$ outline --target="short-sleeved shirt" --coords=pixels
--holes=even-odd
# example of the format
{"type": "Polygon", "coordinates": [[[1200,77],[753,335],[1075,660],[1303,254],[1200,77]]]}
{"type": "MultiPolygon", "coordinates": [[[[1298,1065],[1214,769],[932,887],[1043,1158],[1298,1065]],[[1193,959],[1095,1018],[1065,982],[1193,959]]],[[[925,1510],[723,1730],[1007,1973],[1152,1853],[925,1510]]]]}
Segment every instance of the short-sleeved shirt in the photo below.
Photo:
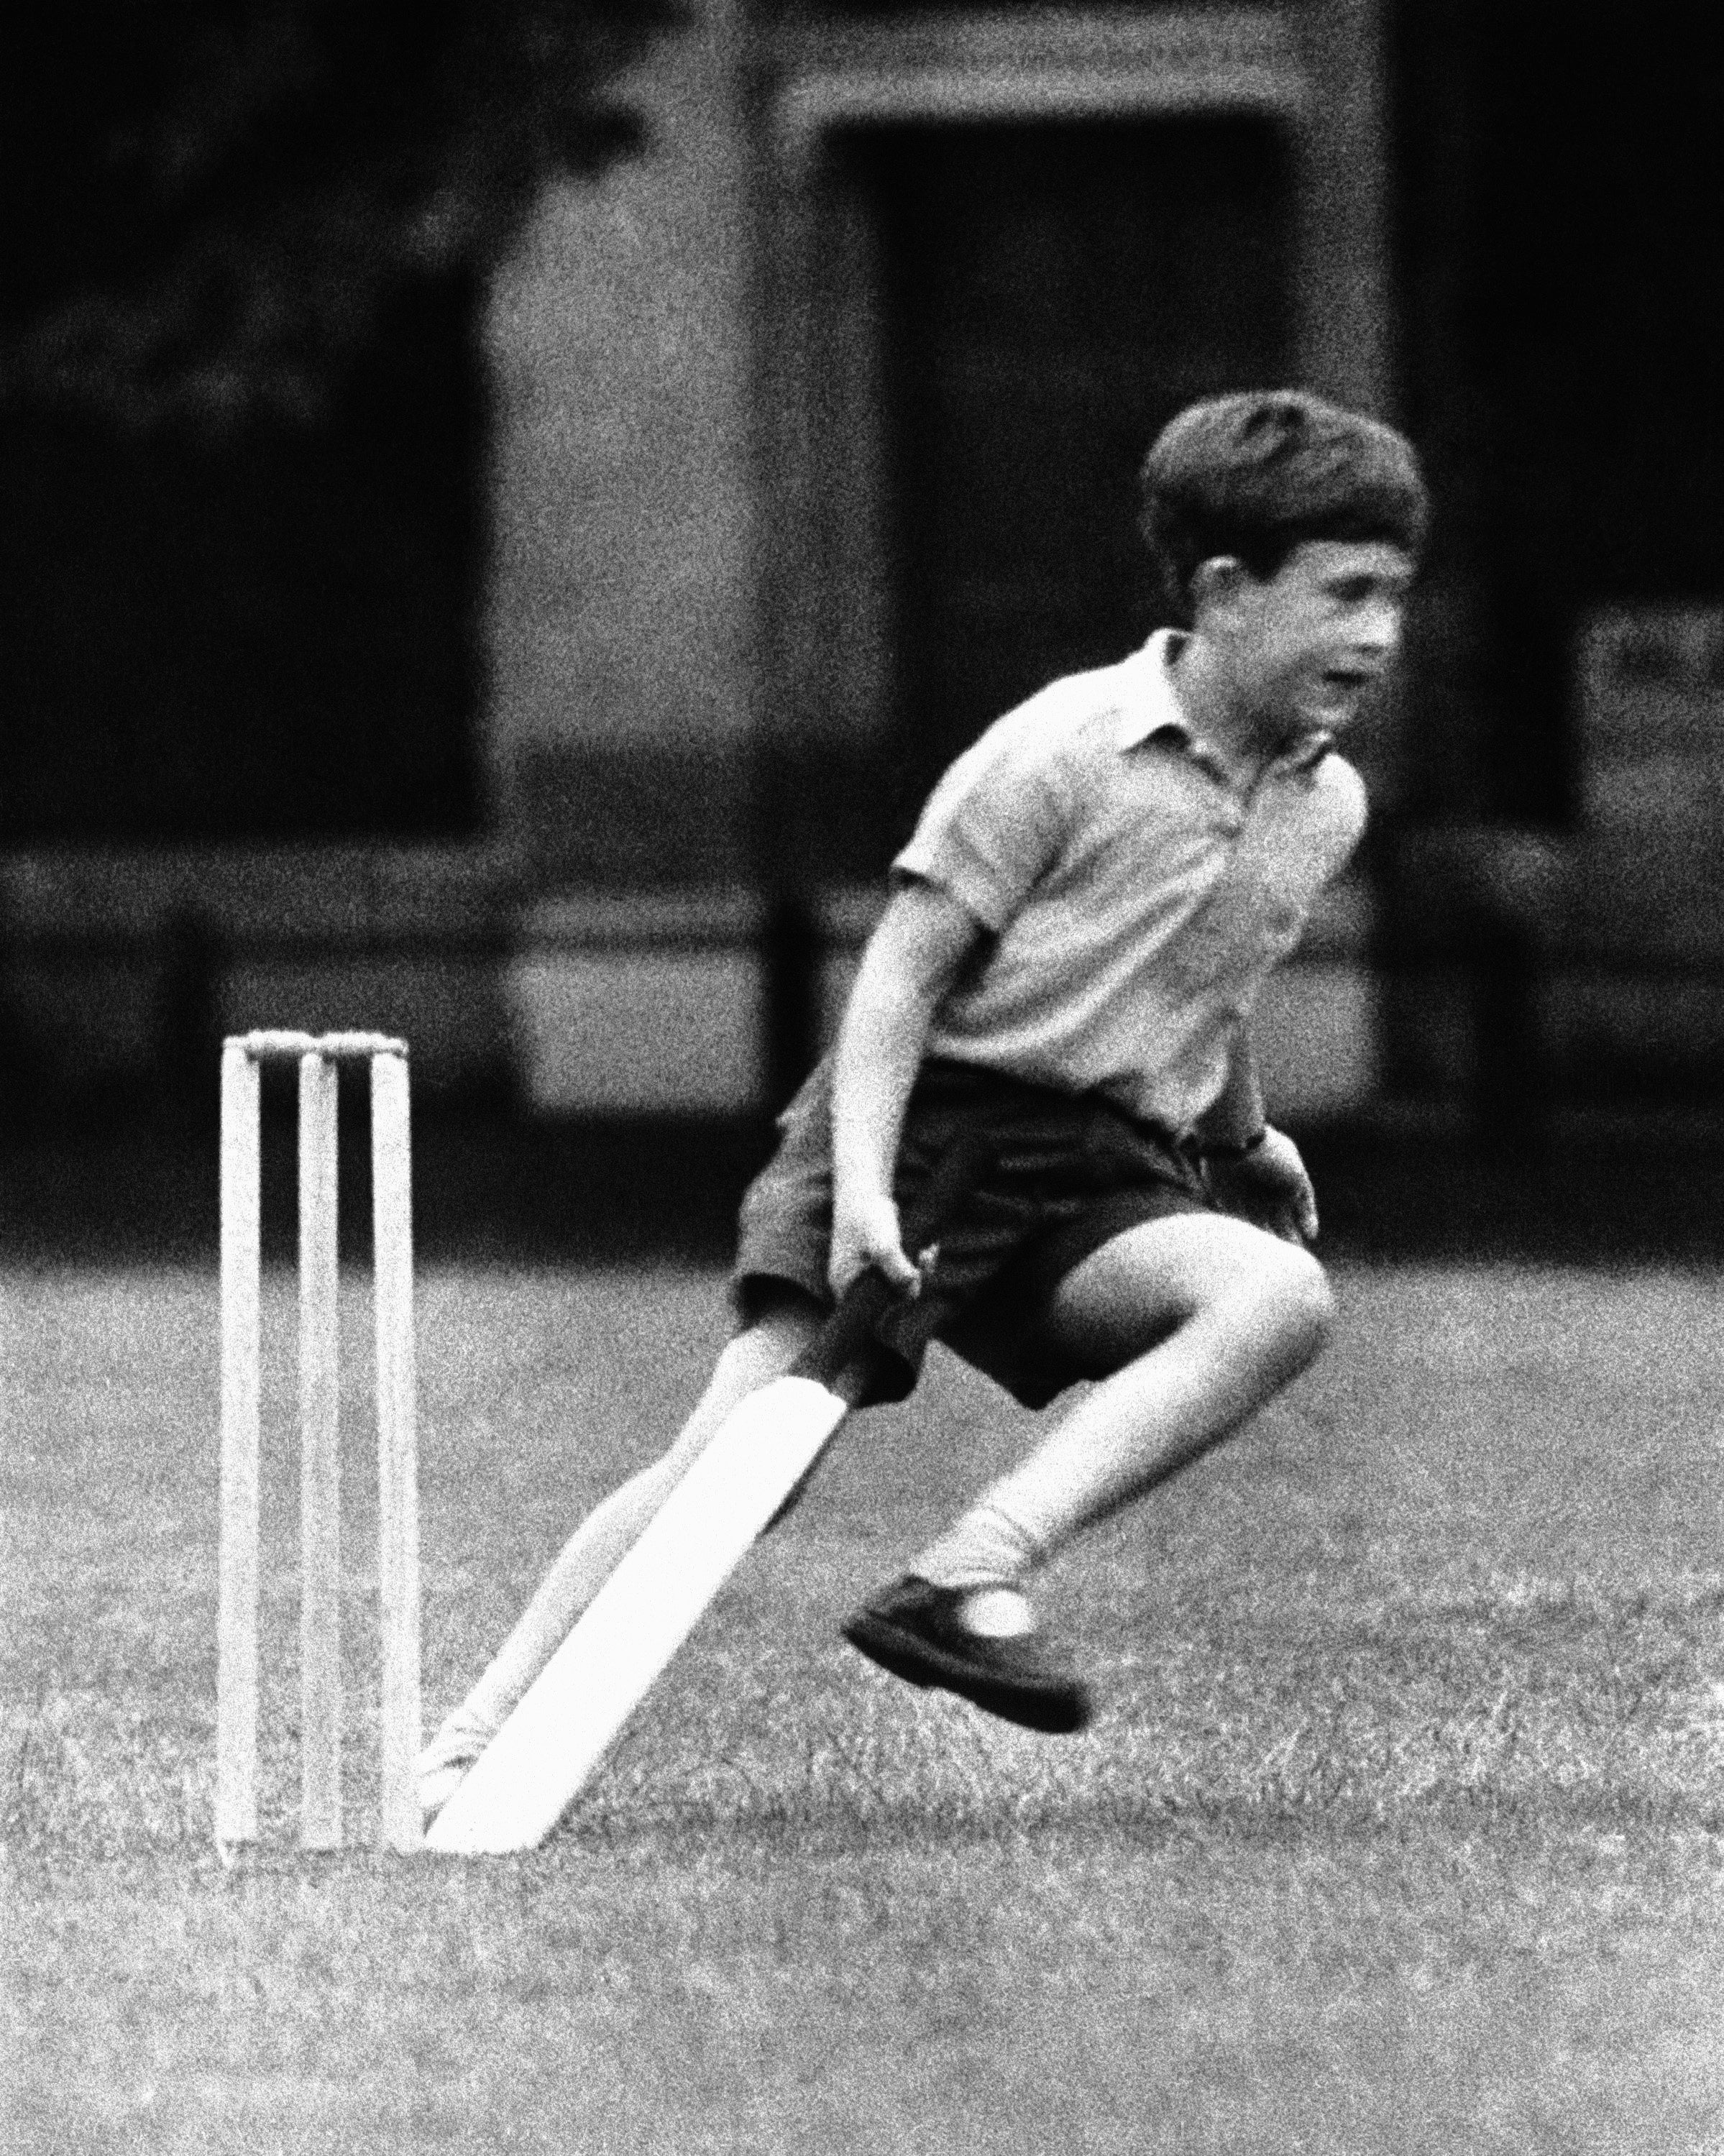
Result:
{"type": "Polygon", "coordinates": [[[944,774],[893,868],[897,877],[925,879],[956,897],[989,933],[935,1014],[926,1053],[1074,1092],[1098,1092],[1143,1121],[1186,1132],[1223,1091],[1235,1040],[1269,973],[1299,940],[1316,896],[1350,858],[1364,827],[1364,787],[1326,734],[1314,734],[1268,765],[1247,793],[1238,789],[1184,718],[1169,670],[1179,636],[1164,630],[1121,664],[1058,680],[995,723],[944,774]]]}

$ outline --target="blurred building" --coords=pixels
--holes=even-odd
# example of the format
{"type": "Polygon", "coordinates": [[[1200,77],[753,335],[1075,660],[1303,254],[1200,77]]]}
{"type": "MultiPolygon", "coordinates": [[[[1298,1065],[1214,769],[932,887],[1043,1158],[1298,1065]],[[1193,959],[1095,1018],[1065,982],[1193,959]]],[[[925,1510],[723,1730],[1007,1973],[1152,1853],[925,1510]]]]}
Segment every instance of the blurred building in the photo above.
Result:
{"type": "MultiPolygon", "coordinates": [[[[398,1026],[434,1083],[509,1088],[541,1112],[755,1112],[775,1099],[825,1033],[883,890],[882,870],[933,775],[991,716],[1058,671],[1116,657],[1151,628],[1133,536],[1135,466],[1161,422],[1195,394],[1290,378],[1408,424],[1429,455],[1443,507],[1408,686],[1360,748],[1380,808],[1374,838],[1262,1014],[1275,1108],[1307,1122],[1407,1097],[1499,1111],[1532,1091],[1701,1078],[1724,1054],[1715,718],[1724,662],[1700,490],[1720,442],[1668,257],[1688,244],[1684,292],[1718,285],[1682,197],[1648,237],[1637,173],[1656,121],[1669,157],[1702,157],[1704,85],[1599,54],[1548,56],[1532,0],[1282,0],[1279,6],[963,8],[706,0],[629,85],[647,124],[645,154],[550,192],[490,294],[444,294],[310,468],[289,449],[257,470],[246,510],[185,495],[175,579],[148,540],[159,492],[149,469],[104,474],[101,532],[60,535],[77,571],[129,590],[105,674],[84,655],[64,567],[36,602],[63,644],[26,668],[0,868],[8,1055],[58,1084],[197,1065],[213,1031],[258,1023],[398,1026]],[[203,643],[163,630],[187,587],[229,592],[251,575],[243,630],[203,643]],[[346,559],[317,536],[319,484],[390,547],[346,559]],[[1526,98],[1583,121],[1525,181],[1526,98]],[[1601,278],[1664,316],[1650,390],[1629,314],[1598,301],[1601,278]],[[1591,175],[1588,233],[1565,249],[1564,173],[1591,175]]],[[[39,516],[64,497],[64,444],[34,456],[39,516]]]]}
{"type": "MultiPolygon", "coordinates": [[[[1373,10],[1346,2],[1302,10],[859,16],[834,8],[750,22],[723,4],[642,84],[655,150],[592,190],[550,199],[490,320],[503,408],[492,619],[495,786],[555,889],[532,912],[522,1029],[535,1095],[572,1107],[620,1084],[685,1101],[752,1098],[797,1059],[796,1025],[823,1030],[882,887],[881,871],[933,777],[989,719],[1060,670],[1118,656],[1150,628],[1133,526],[1135,468],[1158,425],[1194,393],[1296,376],[1375,408],[1387,402],[1391,336],[1383,76],[1373,10]],[[802,906],[821,962],[813,1013],[803,1015],[761,931],[802,906]],[[595,948],[628,924],[663,937],[656,952],[595,948]],[[759,1019],[763,988],[776,988],[782,1042],[759,1019]]],[[[1308,1109],[1343,1106],[1375,1082],[1361,891],[1337,895],[1301,974],[1276,993],[1280,1081],[1308,1109]]]]}

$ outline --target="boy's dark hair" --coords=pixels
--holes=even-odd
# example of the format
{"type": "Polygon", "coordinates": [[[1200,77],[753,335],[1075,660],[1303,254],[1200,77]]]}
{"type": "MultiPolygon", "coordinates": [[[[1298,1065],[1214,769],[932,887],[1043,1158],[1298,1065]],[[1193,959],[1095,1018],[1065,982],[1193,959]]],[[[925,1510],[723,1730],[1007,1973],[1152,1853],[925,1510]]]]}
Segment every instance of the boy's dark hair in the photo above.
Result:
{"type": "Polygon", "coordinates": [[[1142,466],[1142,526],[1170,619],[1189,626],[1191,578],[1202,562],[1219,556],[1235,556],[1259,579],[1275,576],[1295,547],[1307,541],[1388,541],[1418,558],[1429,521],[1429,497],[1412,445],[1391,427],[1302,391],[1237,393],[1196,403],[1178,414],[1156,439],[1142,466]]]}

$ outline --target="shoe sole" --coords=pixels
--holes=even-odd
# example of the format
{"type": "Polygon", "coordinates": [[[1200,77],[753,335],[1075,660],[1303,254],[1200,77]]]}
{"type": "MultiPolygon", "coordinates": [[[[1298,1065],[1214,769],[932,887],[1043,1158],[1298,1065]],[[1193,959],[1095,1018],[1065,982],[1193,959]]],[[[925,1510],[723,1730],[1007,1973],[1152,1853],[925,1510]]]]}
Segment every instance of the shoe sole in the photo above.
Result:
{"type": "Polygon", "coordinates": [[[873,1614],[864,1612],[844,1623],[843,1635],[863,1654],[895,1676],[918,1687],[948,1689],[996,1717],[1046,1734],[1070,1734],[1086,1727],[1092,1716],[1090,1701],[1080,1691],[1036,1690],[980,1672],[958,1657],[873,1614]]]}

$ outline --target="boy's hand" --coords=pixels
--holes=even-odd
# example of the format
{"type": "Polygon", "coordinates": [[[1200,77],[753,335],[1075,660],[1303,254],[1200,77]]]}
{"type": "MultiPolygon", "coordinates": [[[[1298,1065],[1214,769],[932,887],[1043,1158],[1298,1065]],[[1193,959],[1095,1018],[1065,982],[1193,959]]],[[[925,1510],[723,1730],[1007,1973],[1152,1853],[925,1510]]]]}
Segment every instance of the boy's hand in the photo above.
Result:
{"type": "Polygon", "coordinates": [[[1205,1162],[1205,1173],[1213,1196],[1224,1210],[1245,1219],[1287,1240],[1301,1244],[1315,1241],[1319,1229],[1315,1190],[1296,1144],[1289,1137],[1271,1127],[1267,1129],[1262,1142],[1239,1160],[1212,1157],[1205,1162]]]}
{"type": "Polygon", "coordinates": [[[879,1270],[899,1292],[913,1296],[921,1288],[921,1273],[904,1251],[897,1208],[884,1191],[871,1191],[862,1196],[841,1192],[835,1202],[829,1265],[829,1283],[835,1298],[863,1271],[871,1266],[879,1270]]]}

